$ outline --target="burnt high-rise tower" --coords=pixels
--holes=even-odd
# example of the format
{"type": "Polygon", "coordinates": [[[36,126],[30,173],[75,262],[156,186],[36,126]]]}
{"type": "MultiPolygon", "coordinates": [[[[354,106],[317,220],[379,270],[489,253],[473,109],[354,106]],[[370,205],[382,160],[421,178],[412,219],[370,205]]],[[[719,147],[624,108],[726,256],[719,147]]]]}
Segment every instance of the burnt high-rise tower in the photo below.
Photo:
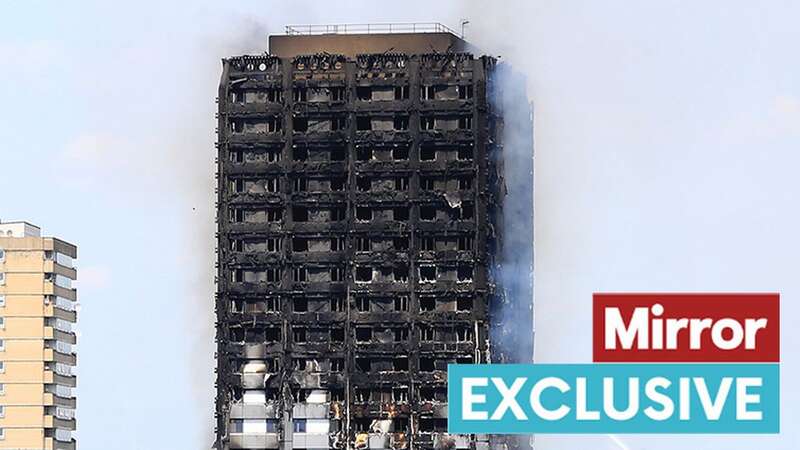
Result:
{"type": "Polygon", "coordinates": [[[440,24],[287,28],[286,36],[271,36],[269,54],[225,58],[219,94],[217,338],[218,342],[217,449],[489,448],[498,437],[446,434],[446,364],[530,360],[532,356],[532,140],[530,110],[524,95],[510,94],[498,81],[502,71],[492,56],[473,57],[466,43],[440,24]],[[511,162],[508,144],[518,147],[511,162]],[[507,138],[512,122],[516,138],[507,138]]]}

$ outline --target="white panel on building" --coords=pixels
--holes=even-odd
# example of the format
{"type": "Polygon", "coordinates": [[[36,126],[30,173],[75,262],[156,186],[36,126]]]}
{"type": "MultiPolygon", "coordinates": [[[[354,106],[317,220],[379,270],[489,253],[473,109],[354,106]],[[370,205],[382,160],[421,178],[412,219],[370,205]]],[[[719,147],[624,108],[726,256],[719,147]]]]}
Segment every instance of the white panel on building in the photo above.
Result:
{"type": "Polygon", "coordinates": [[[311,434],[317,434],[322,433],[326,434],[329,433],[330,427],[330,419],[307,419],[306,424],[306,433],[311,434]]]}
{"type": "Polygon", "coordinates": [[[260,419],[243,419],[243,433],[248,434],[253,434],[255,433],[262,434],[267,432],[267,424],[266,420],[260,419]]]}
{"type": "Polygon", "coordinates": [[[327,403],[328,392],[324,390],[314,390],[307,396],[306,401],[308,403],[327,403]]]}
{"type": "Polygon", "coordinates": [[[244,403],[249,404],[266,404],[266,396],[264,391],[254,390],[249,390],[244,392],[243,399],[244,403]]]}

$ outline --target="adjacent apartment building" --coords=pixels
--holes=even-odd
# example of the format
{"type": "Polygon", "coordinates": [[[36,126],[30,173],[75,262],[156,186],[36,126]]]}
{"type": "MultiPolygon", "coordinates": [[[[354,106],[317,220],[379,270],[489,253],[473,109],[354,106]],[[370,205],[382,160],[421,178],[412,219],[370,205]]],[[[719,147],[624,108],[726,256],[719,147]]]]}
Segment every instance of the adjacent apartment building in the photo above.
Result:
{"type": "Polygon", "coordinates": [[[71,286],[77,275],[73,263],[77,255],[76,246],[52,237],[42,237],[39,228],[26,222],[0,222],[0,449],[57,449],[71,450],[76,448],[74,437],[76,400],[74,394],[76,356],[73,349],[76,339],[73,329],[76,319],[76,290],[71,286]]]}
{"type": "Polygon", "coordinates": [[[519,245],[510,252],[504,245],[506,192],[502,111],[493,100],[497,62],[493,57],[472,55],[469,44],[440,24],[289,27],[286,35],[271,36],[267,54],[225,58],[218,96],[218,240],[216,449],[487,449],[519,446],[519,441],[496,436],[447,434],[447,364],[528,361],[532,358],[532,138],[528,100],[520,95],[522,123],[527,123],[527,151],[514,163],[529,191],[514,212],[519,245]],[[503,285],[502,267],[513,265],[502,256],[513,253],[522,263],[513,296],[503,285]],[[512,315],[515,325],[499,323],[512,315]]]}

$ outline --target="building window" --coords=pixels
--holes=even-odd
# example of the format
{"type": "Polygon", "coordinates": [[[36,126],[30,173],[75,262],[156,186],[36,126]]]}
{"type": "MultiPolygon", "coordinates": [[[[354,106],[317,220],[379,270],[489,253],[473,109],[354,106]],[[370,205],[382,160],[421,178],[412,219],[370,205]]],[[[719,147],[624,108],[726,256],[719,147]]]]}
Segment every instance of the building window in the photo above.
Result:
{"type": "Polygon", "coordinates": [[[357,247],[357,251],[371,251],[371,241],[369,237],[361,237],[356,239],[357,247]]]}
{"type": "Polygon", "coordinates": [[[395,329],[394,330],[394,341],[397,342],[403,342],[407,340],[408,338],[408,329],[406,328],[397,328],[395,329]]]}
{"type": "Polygon", "coordinates": [[[408,363],[408,358],[406,357],[398,357],[393,359],[393,370],[396,371],[407,371],[409,366],[408,363]]]}
{"type": "Polygon", "coordinates": [[[472,339],[472,330],[468,328],[457,328],[456,331],[456,341],[459,342],[470,342],[472,339]]]}
{"type": "Polygon", "coordinates": [[[436,282],[436,266],[420,266],[419,268],[420,282],[436,282]]]}
{"type": "Polygon", "coordinates": [[[5,253],[4,249],[0,248],[0,262],[4,262],[5,258],[5,253]]]}
{"type": "Polygon", "coordinates": [[[373,157],[373,149],[370,147],[358,147],[356,150],[356,156],[357,160],[362,161],[367,161],[372,159],[373,157]]]}
{"type": "MultiPolygon", "coordinates": [[[[408,250],[409,246],[409,239],[410,238],[406,237],[393,238],[393,243],[394,249],[399,251],[408,250]]],[[[408,219],[408,208],[401,208],[405,214],[406,220],[408,219]]],[[[398,217],[398,212],[396,209],[395,214],[395,220],[399,220],[398,217]]]]}
{"type": "Polygon", "coordinates": [[[393,220],[398,221],[407,221],[409,218],[409,208],[407,207],[397,207],[393,209],[393,220]]]}
{"type": "Polygon", "coordinates": [[[330,89],[330,95],[331,101],[343,101],[345,98],[345,88],[341,87],[334,87],[330,89]]]}
{"type": "Polygon", "coordinates": [[[5,274],[4,272],[0,272],[0,286],[5,285],[5,274]]]}
{"type": "Polygon", "coordinates": [[[293,159],[296,161],[305,161],[308,157],[308,152],[307,148],[294,148],[293,151],[293,159]]]}
{"type": "Polygon", "coordinates": [[[5,408],[4,406],[0,406],[0,417],[5,417],[5,408]]]}
{"type": "Polygon", "coordinates": [[[293,342],[306,342],[306,329],[302,328],[294,328],[293,331],[293,342]]]}
{"type": "Polygon", "coordinates": [[[367,358],[357,358],[359,357],[355,358],[355,363],[358,370],[362,372],[370,372],[371,370],[371,360],[367,358]]]}
{"type": "Polygon", "coordinates": [[[5,395],[5,385],[4,383],[0,383],[0,395],[5,395]]]}
{"type": "Polygon", "coordinates": [[[308,304],[307,299],[303,298],[295,298],[293,304],[293,311],[296,312],[307,312],[308,310],[308,304]]]}
{"type": "Polygon", "coordinates": [[[279,250],[280,248],[280,238],[267,238],[266,243],[266,248],[268,252],[275,252],[279,250]]]}
{"type": "Polygon", "coordinates": [[[297,252],[307,252],[308,250],[308,239],[296,237],[292,239],[292,251],[297,252]]]}
{"type": "Polygon", "coordinates": [[[420,358],[419,361],[419,370],[422,372],[431,372],[435,370],[434,358],[420,358]]]}
{"type": "Polygon", "coordinates": [[[359,221],[368,221],[372,220],[372,210],[368,207],[357,207],[356,210],[356,220],[359,221]]]}
{"type": "Polygon", "coordinates": [[[330,180],[330,190],[334,192],[339,191],[343,191],[345,187],[347,180],[345,177],[337,177],[330,180]]]}
{"type": "Polygon", "coordinates": [[[373,276],[373,272],[371,267],[365,267],[361,266],[356,268],[355,278],[356,282],[367,282],[371,281],[373,276]]]}
{"type": "Polygon", "coordinates": [[[393,127],[396,130],[408,130],[409,120],[408,116],[398,116],[394,118],[393,127]]]}
{"type": "Polygon", "coordinates": [[[5,307],[5,295],[0,295],[0,307],[5,307]]]}
{"type": "Polygon", "coordinates": [[[280,308],[280,299],[275,297],[267,297],[265,303],[265,311],[278,311],[280,308]]]}
{"type": "Polygon", "coordinates": [[[330,310],[333,312],[340,312],[344,311],[344,307],[345,303],[343,297],[334,297],[330,299],[330,310]]]}
{"type": "MultiPolygon", "coordinates": [[[[347,123],[345,118],[341,117],[335,117],[331,119],[331,131],[345,130],[347,127],[347,123]]],[[[340,158],[336,156],[339,153],[332,153],[332,160],[341,160],[345,158],[340,158]]]]}
{"type": "Polygon", "coordinates": [[[408,281],[408,266],[398,266],[393,269],[394,277],[394,281],[398,282],[402,282],[404,283],[408,281]]]}
{"type": "Polygon", "coordinates": [[[344,269],[340,267],[334,267],[330,269],[330,278],[331,282],[340,282],[344,281],[344,269]]]}
{"type": "Polygon", "coordinates": [[[0,373],[5,373],[5,365],[4,361],[0,361],[0,373]]]}
{"type": "Polygon", "coordinates": [[[394,91],[395,100],[401,100],[408,99],[409,97],[409,87],[407,86],[399,86],[395,87],[395,93],[394,91]]]}
{"type": "Polygon", "coordinates": [[[457,278],[459,282],[468,282],[472,281],[473,277],[473,268],[470,266],[459,266],[457,269],[457,278]]]}
{"type": "MultiPolygon", "coordinates": [[[[331,342],[336,342],[340,343],[345,341],[345,332],[343,328],[331,328],[330,331],[330,338],[331,342]]],[[[334,362],[339,361],[343,364],[343,360],[335,360],[331,360],[332,366],[334,362]]],[[[334,370],[336,369],[331,369],[334,370]]]]}
{"type": "Polygon", "coordinates": [[[298,222],[307,222],[309,217],[308,210],[309,209],[305,207],[295,206],[292,209],[292,217],[293,221],[298,222]]]}
{"type": "Polygon", "coordinates": [[[356,184],[358,190],[362,192],[366,192],[371,190],[371,181],[369,177],[357,177],[356,184]]]}
{"type": "Polygon", "coordinates": [[[5,317],[0,317],[0,329],[5,329],[5,317]]]}
{"type": "Polygon", "coordinates": [[[5,343],[4,339],[0,339],[0,352],[6,351],[5,350],[5,343]]]}
{"type": "Polygon", "coordinates": [[[371,87],[365,86],[360,86],[356,87],[356,93],[359,100],[364,101],[368,101],[372,99],[372,91],[371,87]]]}
{"type": "Polygon", "coordinates": [[[357,327],[355,331],[356,341],[359,342],[369,342],[372,338],[372,329],[365,327],[357,327]]]}
{"type": "Polygon", "coordinates": [[[293,422],[293,431],[296,433],[305,433],[306,431],[306,419],[294,419],[293,422]]]}
{"type": "Polygon", "coordinates": [[[368,131],[372,129],[371,119],[368,117],[362,116],[356,118],[356,127],[357,131],[368,131]]]}
{"type": "Polygon", "coordinates": [[[231,420],[230,428],[230,432],[233,433],[243,433],[243,422],[245,422],[241,419],[233,419],[235,420],[231,420]]]}
{"type": "Polygon", "coordinates": [[[408,389],[407,387],[403,387],[401,388],[394,388],[393,391],[393,397],[395,402],[407,402],[408,400],[408,389]]]}
{"type": "Polygon", "coordinates": [[[347,211],[345,207],[335,207],[337,208],[332,208],[330,211],[331,217],[331,221],[340,221],[345,220],[347,211]]]}
{"type": "Polygon", "coordinates": [[[472,160],[473,158],[473,149],[472,147],[462,146],[463,147],[459,147],[457,156],[458,160],[472,160]]]}
{"type": "Polygon", "coordinates": [[[404,296],[397,296],[399,297],[395,297],[394,302],[395,311],[407,311],[408,309],[408,297],[404,296]]]}
{"type": "Polygon", "coordinates": [[[293,100],[296,102],[303,102],[307,101],[307,89],[305,88],[294,88],[293,91],[293,100]]]}
{"type": "Polygon", "coordinates": [[[392,152],[392,156],[394,160],[406,160],[408,159],[409,151],[408,147],[404,146],[400,146],[402,147],[397,147],[393,148],[392,152]]]}
{"type": "Polygon", "coordinates": [[[436,208],[432,206],[420,206],[420,220],[431,221],[435,220],[436,216],[436,208]]]}
{"type": "Polygon", "coordinates": [[[293,120],[293,128],[295,132],[306,132],[308,129],[308,119],[304,117],[294,117],[293,120]]]}

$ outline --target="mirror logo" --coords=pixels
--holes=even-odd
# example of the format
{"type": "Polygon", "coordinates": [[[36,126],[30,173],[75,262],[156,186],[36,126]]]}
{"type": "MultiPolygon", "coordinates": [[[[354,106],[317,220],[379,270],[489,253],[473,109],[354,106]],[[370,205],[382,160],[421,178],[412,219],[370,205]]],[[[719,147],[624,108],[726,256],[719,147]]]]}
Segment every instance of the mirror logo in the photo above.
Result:
{"type": "Polygon", "coordinates": [[[779,433],[779,294],[631,294],[598,293],[593,298],[593,364],[517,364],[451,365],[448,369],[448,433],[528,434],[533,433],[779,433]]]}

